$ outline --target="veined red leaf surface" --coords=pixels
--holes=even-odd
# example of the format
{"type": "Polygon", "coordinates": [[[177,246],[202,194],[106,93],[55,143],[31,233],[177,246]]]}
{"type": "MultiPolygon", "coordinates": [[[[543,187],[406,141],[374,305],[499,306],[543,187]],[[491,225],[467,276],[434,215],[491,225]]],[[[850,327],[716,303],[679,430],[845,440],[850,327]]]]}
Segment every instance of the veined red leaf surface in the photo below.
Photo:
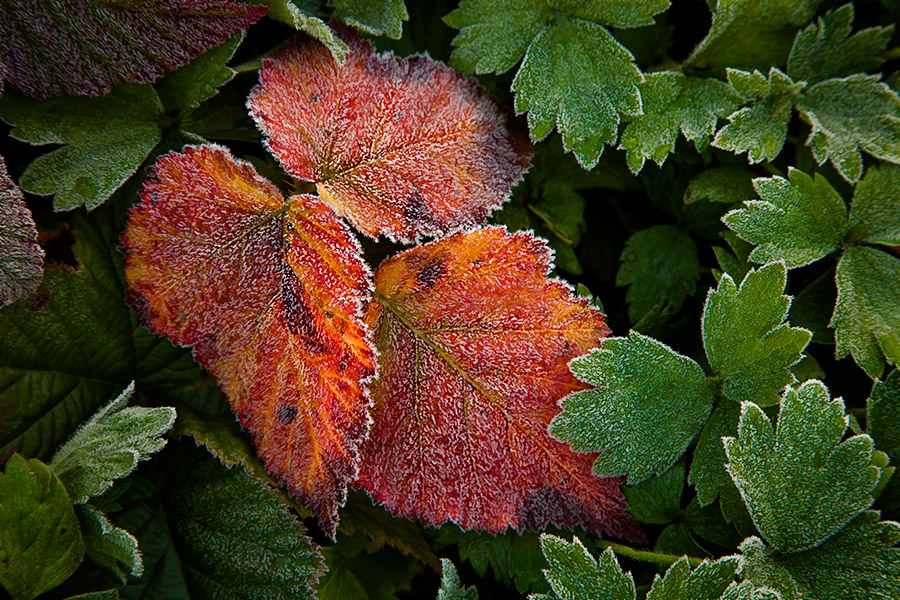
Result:
{"type": "Polygon", "coordinates": [[[379,56],[353,33],[343,31],[350,50],[342,67],[325,47],[312,39],[283,48],[273,59],[264,61],[259,84],[252,92],[247,104],[260,129],[268,136],[268,146],[290,175],[316,184],[321,198],[359,230],[372,237],[385,236],[407,242],[422,236],[440,235],[458,227],[482,224],[489,213],[508,198],[511,187],[528,168],[533,150],[523,123],[492,100],[474,81],[423,55],[401,59],[390,54],[379,56]]]}
{"type": "Polygon", "coordinates": [[[462,527],[497,532],[508,528],[541,528],[550,523],[568,527],[579,525],[629,539],[642,538],[636,523],[629,514],[617,478],[598,478],[591,473],[595,455],[577,454],[547,434],[548,424],[559,411],[558,399],[585,386],[570,373],[567,362],[597,346],[609,332],[602,315],[560,281],[546,278],[552,256],[545,243],[528,233],[509,234],[504,228],[491,227],[454,235],[398,254],[384,262],[375,274],[375,299],[365,317],[375,332],[380,355],[380,376],[370,387],[373,398],[373,427],[364,449],[358,484],[393,511],[435,525],[452,519],[462,527]]]}
{"type": "Polygon", "coordinates": [[[327,531],[334,532],[337,508],[345,498],[346,484],[356,476],[359,442],[365,437],[369,422],[369,401],[362,385],[374,374],[375,358],[364,326],[358,318],[362,299],[371,294],[370,273],[347,226],[315,197],[304,195],[284,199],[276,187],[258,175],[250,164],[235,160],[223,147],[201,146],[163,156],[149,172],[141,194],[142,202],[131,209],[123,240],[130,301],[150,329],[194,350],[194,357],[217,378],[241,424],[251,431],[266,467],[306,504],[311,506],[327,531]]]}

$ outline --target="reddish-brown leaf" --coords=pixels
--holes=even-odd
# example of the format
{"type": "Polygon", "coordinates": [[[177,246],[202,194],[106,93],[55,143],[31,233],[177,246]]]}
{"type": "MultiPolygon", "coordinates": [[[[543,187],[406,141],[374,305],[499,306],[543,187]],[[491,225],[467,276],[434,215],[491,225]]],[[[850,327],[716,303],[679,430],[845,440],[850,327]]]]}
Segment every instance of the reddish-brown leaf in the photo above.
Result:
{"type": "Polygon", "coordinates": [[[4,158],[0,155],[0,307],[25,297],[36,290],[43,276],[43,266],[44,252],[38,243],[38,235],[34,221],[25,203],[22,193],[8,175],[4,158]]]}
{"type": "Polygon", "coordinates": [[[592,475],[593,454],[577,454],[547,434],[548,423],[560,410],[557,401],[568,393],[585,388],[569,371],[567,361],[596,347],[609,332],[602,315],[560,281],[546,278],[552,256],[544,242],[527,233],[508,234],[504,228],[492,227],[455,235],[396,255],[381,265],[375,275],[375,297],[366,318],[375,331],[380,355],[380,377],[371,385],[374,421],[369,439],[364,444],[358,483],[394,512],[434,525],[451,519],[462,527],[497,532],[508,528],[542,528],[549,523],[568,527],[582,525],[596,531],[634,539],[642,537],[618,487],[622,480],[592,475]]]}
{"type": "Polygon", "coordinates": [[[357,317],[362,300],[370,294],[369,274],[357,244],[345,224],[314,196],[294,196],[285,201],[275,186],[258,175],[250,164],[237,161],[222,147],[202,146],[164,155],[150,171],[141,192],[142,202],[131,209],[123,242],[130,301],[151,331],[169,336],[175,343],[192,347],[195,358],[217,378],[241,424],[252,432],[265,467],[316,513],[326,530],[334,533],[337,508],[345,499],[346,483],[356,476],[359,445],[369,426],[369,401],[362,385],[373,375],[375,360],[364,326],[357,317]]]}
{"type": "Polygon", "coordinates": [[[124,81],[141,83],[154,80],[166,70],[179,67],[206,50],[225,41],[229,36],[255,22],[265,14],[266,8],[228,0],[141,0],[126,2],[110,0],[6,0],[0,3],[0,73],[5,69],[5,78],[27,95],[42,98],[61,95],[102,95],[124,81]]]}
{"type": "Polygon", "coordinates": [[[382,234],[404,242],[482,223],[489,213],[508,198],[511,187],[528,168],[533,150],[524,125],[492,100],[475,82],[424,56],[401,59],[389,54],[380,56],[356,36],[343,31],[350,50],[342,67],[325,47],[312,39],[286,47],[272,59],[264,62],[259,84],[247,100],[252,115],[268,139],[268,146],[292,176],[316,183],[321,198],[362,232],[374,238],[382,234]]]}

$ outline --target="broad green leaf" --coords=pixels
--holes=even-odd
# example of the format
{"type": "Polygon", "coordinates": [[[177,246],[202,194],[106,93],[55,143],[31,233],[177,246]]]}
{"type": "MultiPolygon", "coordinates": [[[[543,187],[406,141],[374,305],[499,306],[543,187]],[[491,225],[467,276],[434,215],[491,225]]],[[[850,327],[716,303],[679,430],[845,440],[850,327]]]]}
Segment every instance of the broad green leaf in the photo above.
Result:
{"type": "Polygon", "coordinates": [[[627,300],[629,307],[629,317],[632,323],[636,323],[651,312],[670,314],[677,312],[687,297],[693,294],[700,277],[700,266],[696,247],[691,236],[676,226],[668,225],[658,225],[637,232],[629,238],[620,258],[621,264],[616,279],[616,286],[629,285],[627,300]]]}
{"type": "Polygon", "coordinates": [[[721,271],[713,271],[717,281],[721,280],[722,273],[726,273],[735,281],[742,281],[753,268],[748,258],[753,249],[752,245],[740,239],[737,235],[730,231],[722,231],[721,235],[728,247],[714,246],[713,251],[719,264],[721,271]]]}
{"type": "Polygon", "coordinates": [[[688,204],[704,200],[715,202],[730,204],[752,199],[755,195],[752,181],[753,173],[746,168],[722,166],[724,167],[715,167],[702,171],[691,180],[684,194],[684,201],[688,204]]]}
{"type": "Polygon", "coordinates": [[[674,150],[679,131],[701,151],[707,147],[715,132],[718,119],[732,114],[741,105],[741,96],[730,86],[714,79],[703,79],[687,77],[682,73],[673,71],[663,71],[646,75],[646,79],[640,85],[643,114],[635,117],[628,123],[622,134],[620,148],[627,149],[627,161],[632,172],[638,173],[648,158],[661,166],[674,150]]]}
{"type": "Polygon", "coordinates": [[[8,175],[4,158],[0,155],[0,307],[25,298],[36,291],[43,274],[43,266],[44,252],[38,243],[38,233],[33,219],[21,192],[8,175]]]}
{"type": "Polygon", "coordinates": [[[748,105],[728,116],[729,123],[720,129],[712,143],[712,146],[740,154],[747,151],[750,163],[773,160],[781,151],[787,137],[787,125],[791,118],[793,101],[803,88],[802,82],[797,83],[778,69],[772,66],[767,77],[758,71],[748,72],[730,68],[727,72],[728,81],[746,100],[748,105]]]}
{"type": "Polygon", "coordinates": [[[786,285],[786,269],[784,263],[773,263],[748,273],[739,288],[728,274],[722,276],[718,288],[709,292],[704,309],[702,325],[704,347],[711,368],[719,379],[724,397],[738,403],[749,401],[764,406],[777,405],[782,388],[796,380],[790,369],[802,359],[802,352],[811,340],[811,332],[792,326],[785,322],[792,299],[783,293],[786,285]]]}
{"type": "Polygon", "coordinates": [[[89,504],[76,506],[76,511],[78,515],[87,555],[97,563],[111,570],[123,584],[126,580],[127,576],[140,577],[143,571],[143,565],[137,539],[129,532],[112,524],[104,513],[89,504]]]}
{"type": "Polygon", "coordinates": [[[863,178],[856,186],[849,216],[849,230],[848,240],[863,243],[896,245],[900,244],[900,199],[897,192],[900,187],[900,167],[889,164],[879,164],[868,170],[863,178]]]}
{"type": "MultiPolygon", "coordinates": [[[[900,371],[894,369],[883,381],[875,380],[867,405],[867,428],[866,433],[872,437],[878,450],[885,452],[890,458],[891,463],[895,465],[900,464],[900,438],[897,434],[900,429],[900,371]]],[[[900,509],[900,480],[895,472],[880,496],[878,502],[895,513],[900,509]]]]}
{"type": "Polygon", "coordinates": [[[873,503],[872,493],[879,480],[880,470],[873,462],[873,441],[868,435],[858,435],[842,441],[848,422],[841,399],[832,400],[826,386],[815,380],[804,384],[797,390],[789,388],[785,393],[775,432],[769,417],[757,406],[749,402],[743,404],[737,437],[723,440],[729,461],[726,468],[739,489],[759,531],[774,548],[789,553],[814,548],[833,535],[873,503]]]}
{"type": "Polygon", "coordinates": [[[726,591],[732,584],[736,573],[740,566],[740,558],[736,556],[727,556],[714,561],[705,560],[692,570],[687,557],[683,557],[673,564],[662,577],[657,575],[645,600],[717,600],[723,597],[726,591]]]}
{"type": "Polygon", "coordinates": [[[408,20],[409,16],[403,0],[331,0],[335,10],[335,15],[347,23],[367,33],[374,35],[385,35],[394,39],[399,39],[402,34],[402,22],[408,20]]]}
{"type": "Polygon", "coordinates": [[[322,550],[325,560],[326,572],[315,587],[317,600],[393,600],[403,593],[411,590],[413,578],[422,571],[421,565],[412,558],[403,556],[391,548],[381,548],[358,532],[351,537],[339,534],[337,544],[322,550]]]}
{"type": "Polygon", "coordinates": [[[885,60],[882,55],[891,39],[894,27],[873,27],[850,35],[854,16],[854,7],[851,2],[837,9],[827,12],[814,23],[797,33],[787,64],[787,72],[795,81],[804,80],[809,84],[814,84],[827,79],[845,77],[856,73],[870,71],[879,67],[885,60]]]}
{"type": "Polygon", "coordinates": [[[618,135],[619,115],[634,116],[641,114],[641,101],[638,85],[644,78],[633,61],[633,56],[602,26],[591,21],[560,16],[548,27],[541,29],[530,44],[522,65],[513,83],[515,93],[515,108],[518,113],[528,112],[528,123],[533,139],[542,140],[556,127],[562,136],[565,148],[573,152],[581,165],[589,169],[596,165],[605,145],[614,143],[618,135]]]}
{"type": "Polygon", "coordinates": [[[60,144],[64,146],[38,158],[23,173],[19,183],[23,190],[39,195],[54,195],[54,209],[69,210],[82,206],[91,209],[101,204],[133,174],[163,137],[157,120],[164,109],[152,85],[123,84],[105,96],[97,98],[59,98],[36,102],[8,92],[0,98],[0,118],[13,126],[11,136],[33,145],[60,144]]]}
{"type": "MultiPolygon", "coordinates": [[[[726,548],[736,548],[743,538],[738,532],[735,527],[726,520],[720,505],[715,503],[705,506],[701,506],[698,499],[696,497],[682,510],[681,522],[688,527],[691,533],[692,539],[698,536],[703,539],[726,548]]],[[[747,514],[745,519],[750,522],[748,528],[752,529],[752,522],[747,514]]],[[[735,493],[738,497],[738,501],[743,505],[735,488],[735,493]]]]}
{"type": "Polygon", "coordinates": [[[779,176],[754,179],[753,184],[760,199],[745,201],[745,207],[731,211],[723,217],[723,222],[741,238],[757,246],[750,255],[750,260],[759,263],[783,261],[789,270],[815,262],[838,249],[847,231],[847,209],[843,200],[824,176],[816,174],[814,178],[793,167],[788,172],[789,180],[779,176]]]}
{"type": "Polygon", "coordinates": [[[599,562],[592,557],[579,539],[575,537],[571,543],[552,535],[542,534],[540,538],[542,550],[549,566],[544,572],[546,578],[557,597],[567,600],[635,600],[635,585],[630,573],[624,573],[619,565],[612,548],[608,548],[601,554],[599,562]]]}
{"type": "Polygon", "coordinates": [[[552,420],[550,434],[569,444],[578,452],[604,450],[594,464],[594,472],[602,476],[626,474],[630,486],[669,469],[680,457],[707,420],[713,405],[712,391],[700,366],[656,340],[632,331],[627,338],[606,338],[601,349],[571,361],[570,368],[579,379],[597,387],[571,394],[560,401],[563,411],[552,420]]]}
{"type": "Polygon", "coordinates": [[[161,436],[172,427],[176,417],[175,408],[163,408],[125,407],[134,391],[133,382],[114,400],[96,413],[74,433],[64,445],[58,450],[49,464],[65,486],[74,504],[83,504],[89,498],[101,494],[112,486],[115,480],[126,476],[135,469],[139,461],[148,459],[151,455],[164,447],[166,442],[161,436]]]}
{"type": "Polygon", "coordinates": [[[349,48],[322,19],[323,14],[320,13],[320,3],[315,0],[253,0],[257,3],[268,5],[267,16],[293,27],[310,35],[325,45],[339,63],[343,64],[349,48]]]}
{"type": "Polygon", "coordinates": [[[825,80],[810,87],[796,105],[799,113],[813,127],[806,142],[820,166],[828,159],[844,179],[851,183],[858,181],[864,172],[861,150],[881,160],[900,163],[900,97],[876,75],[855,74],[847,77],[825,80]]]}
{"type": "Polygon", "coordinates": [[[879,521],[879,512],[866,511],[841,531],[818,547],[805,552],[785,554],[767,546],[758,537],[749,538],[740,547],[743,554],[743,576],[758,586],[773,588],[781,594],[782,600],[893,600],[900,595],[900,549],[896,546],[900,538],[900,524],[889,521],[879,521]]]}
{"type": "Polygon", "coordinates": [[[240,32],[233,35],[223,43],[205,52],[186,65],[167,74],[153,85],[166,112],[175,110],[186,111],[196,107],[217,93],[219,88],[231,80],[236,72],[226,65],[233,55],[244,38],[244,33],[240,32]]]}
{"type": "Polygon", "coordinates": [[[852,246],[845,251],[837,266],[836,279],[838,295],[830,326],[835,328],[836,358],[842,358],[850,354],[856,362],[873,379],[881,376],[886,359],[891,364],[896,364],[900,359],[900,260],[885,252],[866,246],[852,246]]]}
{"type": "Polygon", "coordinates": [[[456,569],[452,561],[448,559],[441,559],[442,575],[441,586],[438,592],[437,600],[478,600],[478,594],[476,588],[472,587],[463,587],[461,583],[456,569]]]}
{"type": "Polygon", "coordinates": [[[48,466],[36,459],[26,459],[15,453],[6,464],[4,473],[0,474],[0,584],[17,600],[31,600],[40,594],[57,586],[71,575],[83,558],[84,546],[73,507],[64,487],[48,466]]]}
{"type": "Polygon", "coordinates": [[[643,523],[660,525],[670,523],[678,518],[681,508],[681,499],[685,476],[685,466],[684,461],[679,461],[664,473],[656,477],[646,480],[635,486],[627,486],[622,489],[630,507],[630,512],[637,520],[643,523]]]}

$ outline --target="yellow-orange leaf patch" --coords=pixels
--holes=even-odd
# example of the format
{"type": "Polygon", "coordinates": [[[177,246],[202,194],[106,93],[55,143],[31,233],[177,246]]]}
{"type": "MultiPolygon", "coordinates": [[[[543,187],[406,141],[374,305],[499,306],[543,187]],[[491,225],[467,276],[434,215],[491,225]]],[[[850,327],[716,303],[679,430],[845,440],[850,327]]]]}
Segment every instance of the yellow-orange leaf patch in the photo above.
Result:
{"type": "Polygon", "coordinates": [[[362,300],[371,293],[370,274],[346,225],[315,197],[304,195],[284,199],[277,188],[257,174],[250,164],[235,160],[223,147],[203,146],[165,155],[150,170],[141,193],[142,202],[131,209],[123,240],[130,301],[148,328],[194,350],[194,356],[218,380],[241,424],[252,433],[265,466],[305,503],[311,506],[327,531],[334,532],[338,506],[344,501],[347,483],[356,476],[359,445],[369,425],[369,401],[362,385],[374,372],[375,358],[364,326],[358,318],[362,300]]]}
{"type": "Polygon", "coordinates": [[[488,214],[508,198],[511,187],[528,168],[533,150],[523,123],[491,99],[475,82],[424,55],[405,59],[374,53],[369,43],[344,30],[350,52],[341,66],[324,46],[310,38],[298,45],[290,44],[264,63],[258,86],[252,92],[247,104],[260,129],[268,136],[268,146],[291,176],[316,183],[322,199],[364,233],[374,238],[381,234],[403,241],[445,233],[455,228],[483,223],[488,214]]]}
{"type": "Polygon", "coordinates": [[[365,316],[375,333],[380,355],[380,375],[370,387],[373,398],[373,423],[370,438],[364,443],[358,483],[393,511],[432,525],[451,520],[466,528],[498,532],[508,528],[542,528],[549,523],[567,527],[579,526],[637,540],[642,537],[618,487],[622,480],[592,475],[593,454],[579,454],[547,435],[548,424],[559,411],[558,400],[567,394],[585,387],[569,371],[567,362],[595,347],[609,333],[603,315],[559,280],[546,279],[552,256],[545,243],[528,233],[509,234],[504,228],[492,227],[454,235],[402,253],[385,261],[375,273],[375,299],[365,316]]]}

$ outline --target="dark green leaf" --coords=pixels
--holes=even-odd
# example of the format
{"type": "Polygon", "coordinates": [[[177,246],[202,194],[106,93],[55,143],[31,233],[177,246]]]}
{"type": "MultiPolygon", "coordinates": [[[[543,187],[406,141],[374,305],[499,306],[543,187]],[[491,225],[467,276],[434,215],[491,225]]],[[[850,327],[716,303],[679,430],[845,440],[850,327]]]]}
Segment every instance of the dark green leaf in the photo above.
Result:
{"type": "Polygon", "coordinates": [[[403,0],[332,0],[336,16],[352,26],[374,35],[386,35],[394,39],[399,39],[402,34],[402,22],[410,19],[403,0]]]}
{"type": "Polygon", "coordinates": [[[153,85],[166,112],[179,110],[184,111],[194,108],[217,93],[218,89],[234,77],[235,71],[226,66],[243,39],[243,31],[233,35],[223,43],[205,52],[186,65],[167,74],[153,85]]]}
{"type": "Polygon", "coordinates": [[[441,559],[442,573],[442,579],[440,588],[436,600],[478,600],[478,595],[477,590],[473,587],[462,587],[458,574],[454,565],[449,559],[441,559]]]}
{"type": "Polygon", "coordinates": [[[143,565],[137,539],[127,531],[113,525],[104,513],[88,504],[75,507],[78,515],[87,554],[92,560],[112,571],[123,584],[127,576],[140,577],[143,571],[143,565]]]}
{"type": "Polygon", "coordinates": [[[592,557],[579,539],[575,537],[571,543],[549,534],[543,534],[540,538],[542,550],[550,568],[544,571],[545,576],[556,596],[568,600],[595,600],[599,598],[606,600],[635,600],[635,588],[633,578],[622,571],[612,549],[608,548],[603,552],[598,562],[592,557]]]}
{"type": "Polygon", "coordinates": [[[701,172],[691,180],[684,194],[684,203],[691,203],[703,200],[722,203],[731,204],[753,199],[755,194],[752,182],[753,173],[747,169],[739,167],[714,167],[701,172]]]}
{"type": "Polygon", "coordinates": [[[888,164],[880,164],[868,170],[865,176],[856,186],[849,216],[849,240],[863,243],[896,245],[900,244],[900,202],[897,194],[900,187],[900,167],[888,164]]]}
{"type": "Polygon", "coordinates": [[[321,600],[394,600],[400,592],[410,590],[413,577],[421,571],[421,565],[412,558],[403,556],[395,550],[388,548],[379,549],[377,545],[359,532],[350,537],[339,534],[337,544],[322,550],[325,560],[327,571],[316,587],[316,599],[321,600]]]}
{"type": "Polygon", "coordinates": [[[622,489],[629,504],[632,515],[640,522],[650,524],[665,524],[674,521],[679,515],[681,508],[681,499],[685,475],[685,466],[684,461],[679,461],[667,471],[657,477],[646,480],[635,486],[626,486],[622,489]]]}
{"type": "MultiPolygon", "coordinates": [[[[867,432],[873,439],[877,448],[887,454],[894,465],[900,464],[900,438],[897,434],[900,429],[900,371],[894,369],[883,381],[875,380],[867,405],[867,432]]],[[[900,510],[900,480],[895,472],[893,477],[882,492],[878,502],[893,512],[900,510]]]]}

